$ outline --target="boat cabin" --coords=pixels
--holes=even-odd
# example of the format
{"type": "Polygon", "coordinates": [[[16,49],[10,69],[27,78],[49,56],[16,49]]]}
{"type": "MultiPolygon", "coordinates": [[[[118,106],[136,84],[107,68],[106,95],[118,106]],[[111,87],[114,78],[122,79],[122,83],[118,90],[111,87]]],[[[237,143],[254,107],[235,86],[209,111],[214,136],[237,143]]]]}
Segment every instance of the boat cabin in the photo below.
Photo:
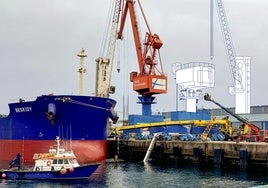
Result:
{"type": "Polygon", "coordinates": [[[78,167],[80,166],[76,158],[76,157],[72,151],[66,151],[62,148],[60,148],[59,140],[56,139],[57,143],[57,149],[51,148],[49,149],[49,153],[38,153],[34,154],[33,158],[35,161],[34,171],[57,171],[63,169],[68,169],[78,167]]]}

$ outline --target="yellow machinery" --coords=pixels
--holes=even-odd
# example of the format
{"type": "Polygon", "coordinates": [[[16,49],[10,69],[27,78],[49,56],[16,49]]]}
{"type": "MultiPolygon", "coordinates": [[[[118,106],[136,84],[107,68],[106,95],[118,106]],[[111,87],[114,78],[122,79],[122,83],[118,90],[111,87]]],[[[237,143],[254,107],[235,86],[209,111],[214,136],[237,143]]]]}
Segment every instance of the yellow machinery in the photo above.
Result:
{"type": "Polygon", "coordinates": [[[214,125],[221,125],[221,131],[224,135],[228,135],[230,138],[232,135],[232,128],[230,125],[230,121],[226,118],[218,120],[214,117],[210,120],[188,120],[168,121],[159,122],[147,123],[142,123],[130,125],[123,126],[119,126],[115,128],[115,133],[118,135],[120,135],[121,131],[134,129],[145,128],[157,127],[164,126],[175,126],[179,125],[200,126],[207,126],[204,132],[201,136],[202,140],[206,140],[210,130],[214,125]]]}

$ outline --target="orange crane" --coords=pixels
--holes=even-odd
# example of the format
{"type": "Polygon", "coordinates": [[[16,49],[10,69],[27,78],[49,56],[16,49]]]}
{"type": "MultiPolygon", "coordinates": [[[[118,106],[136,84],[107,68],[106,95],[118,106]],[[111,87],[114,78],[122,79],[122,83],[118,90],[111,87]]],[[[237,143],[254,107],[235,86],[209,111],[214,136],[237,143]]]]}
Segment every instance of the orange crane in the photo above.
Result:
{"type": "Polygon", "coordinates": [[[162,63],[159,51],[163,44],[161,40],[157,34],[153,34],[145,17],[143,10],[139,1],[129,0],[121,0],[122,14],[119,23],[120,23],[119,30],[117,34],[117,39],[122,39],[124,27],[126,22],[127,14],[129,12],[135,45],[136,53],[138,61],[139,68],[139,72],[130,72],[130,81],[133,82],[133,90],[139,93],[138,99],[139,99],[138,103],[142,104],[142,115],[151,115],[151,104],[154,104],[154,94],[165,94],[167,91],[167,77],[163,71],[162,63]],[[139,30],[134,5],[137,2],[140,8],[143,17],[147,27],[147,31],[143,43],[142,42],[139,35],[139,30]]]}

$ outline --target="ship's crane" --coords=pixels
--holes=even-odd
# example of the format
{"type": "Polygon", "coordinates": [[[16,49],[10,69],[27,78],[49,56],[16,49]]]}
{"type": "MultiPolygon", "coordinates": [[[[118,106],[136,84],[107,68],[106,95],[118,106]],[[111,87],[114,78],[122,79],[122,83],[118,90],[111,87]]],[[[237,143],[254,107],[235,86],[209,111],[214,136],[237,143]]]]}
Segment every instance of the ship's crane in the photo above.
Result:
{"type": "Polygon", "coordinates": [[[207,92],[204,96],[204,100],[213,102],[215,104],[221,108],[241,122],[243,123],[243,132],[238,138],[239,140],[252,141],[265,141],[266,134],[263,132],[263,134],[259,127],[253,124],[246,119],[234,113],[230,110],[223,106],[219,103],[212,99],[211,98],[211,97],[207,92]],[[250,131],[249,129],[250,127],[250,131]]]}
{"type": "Polygon", "coordinates": [[[84,58],[88,56],[86,54],[84,49],[84,47],[79,54],[76,56],[80,57],[80,67],[78,71],[80,74],[80,84],[79,91],[80,95],[83,95],[84,89],[83,75],[86,73],[86,69],[84,67],[84,58]]]}
{"type": "MultiPolygon", "coordinates": [[[[225,11],[223,0],[215,0],[218,16],[222,32],[224,42],[227,56],[231,73],[232,85],[229,89],[230,93],[235,95],[236,105],[235,109],[237,113],[250,113],[250,57],[236,57],[235,49],[233,43],[225,11]]],[[[211,59],[214,56],[213,51],[213,0],[211,0],[211,40],[211,59]]]]}
{"type": "Polygon", "coordinates": [[[97,64],[96,65],[96,80],[95,95],[101,97],[109,97],[109,94],[111,94],[115,92],[115,87],[110,85],[111,81],[112,70],[114,57],[114,53],[116,45],[117,35],[118,26],[120,13],[122,0],[115,0],[114,3],[114,7],[111,26],[109,33],[109,39],[106,54],[102,57],[98,57],[96,60],[97,64]]]}
{"type": "Polygon", "coordinates": [[[139,68],[139,72],[130,72],[130,81],[133,82],[133,90],[139,93],[139,101],[142,105],[142,115],[151,115],[151,104],[155,103],[154,101],[155,97],[152,96],[155,94],[163,94],[167,92],[167,78],[163,71],[162,63],[159,51],[163,44],[158,35],[152,33],[148,23],[146,19],[142,8],[139,0],[135,1],[138,3],[135,3],[134,0],[122,0],[122,15],[120,21],[120,25],[117,38],[122,40],[123,36],[123,32],[126,21],[127,13],[129,12],[135,45],[136,53],[138,61],[139,68]],[[142,44],[140,37],[139,28],[136,16],[136,12],[134,6],[138,4],[140,8],[143,17],[147,28],[147,31],[145,35],[145,39],[142,44]]]}

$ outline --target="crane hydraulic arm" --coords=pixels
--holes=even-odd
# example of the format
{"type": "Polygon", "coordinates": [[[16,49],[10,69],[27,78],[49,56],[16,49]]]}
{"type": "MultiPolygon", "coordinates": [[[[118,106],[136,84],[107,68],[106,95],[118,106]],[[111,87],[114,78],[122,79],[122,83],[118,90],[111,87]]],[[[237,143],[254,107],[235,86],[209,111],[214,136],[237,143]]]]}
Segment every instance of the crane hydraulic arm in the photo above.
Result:
{"type": "Polygon", "coordinates": [[[139,66],[139,72],[130,72],[130,81],[133,82],[133,90],[134,90],[143,96],[151,96],[154,94],[161,94],[167,92],[167,78],[163,71],[162,63],[160,57],[159,50],[163,44],[158,35],[156,34],[152,34],[147,22],[140,4],[139,0],[137,1],[141,10],[143,16],[148,30],[146,34],[144,43],[142,45],[139,35],[139,31],[138,24],[134,7],[134,0],[122,0],[123,6],[122,4],[123,10],[121,18],[119,30],[117,35],[118,39],[122,39],[123,31],[125,24],[128,11],[129,12],[133,34],[138,62],[139,66]],[[158,61],[156,57],[158,53],[158,61]]]}
{"type": "Polygon", "coordinates": [[[228,109],[212,99],[211,98],[211,97],[207,92],[204,96],[204,100],[213,102],[215,104],[237,119],[238,120],[251,128],[251,133],[255,135],[260,135],[260,128],[255,125],[251,123],[246,119],[234,113],[228,109]]]}

